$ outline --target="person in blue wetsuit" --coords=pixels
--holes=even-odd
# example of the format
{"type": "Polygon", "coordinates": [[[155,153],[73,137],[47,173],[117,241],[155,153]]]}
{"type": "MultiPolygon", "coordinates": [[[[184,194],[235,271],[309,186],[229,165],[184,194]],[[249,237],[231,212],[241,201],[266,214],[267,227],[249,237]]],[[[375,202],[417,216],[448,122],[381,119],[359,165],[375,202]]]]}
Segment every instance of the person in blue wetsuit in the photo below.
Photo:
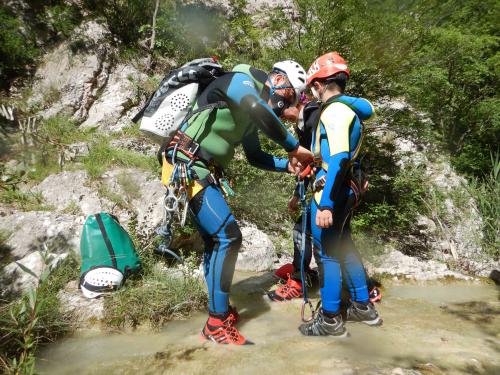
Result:
{"type": "Polygon", "coordinates": [[[223,176],[223,171],[233,158],[236,146],[241,144],[249,162],[256,167],[276,171],[298,173],[306,163],[312,160],[312,153],[300,145],[279,119],[285,109],[298,103],[301,92],[305,89],[306,73],[300,65],[293,61],[287,60],[275,64],[270,74],[244,64],[236,66],[233,70],[212,81],[198,97],[195,107],[196,113],[182,126],[170,144],[163,148],[163,168],[162,179],[167,182],[171,176],[175,175],[174,168],[191,177],[189,191],[189,208],[193,221],[205,241],[204,262],[205,279],[208,287],[209,317],[202,331],[202,337],[217,343],[242,345],[250,343],[234,326],[238,319],[238,313],[229,304],[229,293],[238,253],[242,240],[241,231],[223,195],[231,191],[223,176]],[[261,150],[258,134],[259,130],[288,151],[288,160],[268,154],[261,150]]]}
{"type": "MultiPolygon", "coordinates": [[[[295,298],[302,298],[303,294],[300,270],[302,260],[301,249],[302,227],[302,217],[301,215],[293,227],[293,242],[294,246],[293,263],[286,264],[276,271],[274,274],[287,282],[268,293],[268,297],[273,301],[281,302],[291,300],[295,298]]],[[[318,123],[320,114],[320,103],[314,99],[295,111],[289,110],[284,114],[286,118],[297,123],[295,130],[298,136],[300,144],[305,147],[310,148],[312,140],[312,134],[318,123]]],[[[369,101],[363,98],[356,98],[345,95],[338,96],[336,100],[349,106],[356,114],[361,121],[370,120],[374,115],[373,107],[369,101]]],[[[317,280],[317,273],[310,266],[313,250],[310,217],[307,220],[305,250],[304,261],[305,273],[310,280],[317,280]]],[[[293,195],[288,204],[288,207],[291,212],[296,212],[299,204],[299,190],[297,185],[293,195]]],[[[370,298],[372,300],[371,293],[376,293],[374,284],[370,288],[370,298]]],[[[310,179],[305,179],[306,187],[310,179]]]]}
{"type": "Polygon", "coordinates": [[[317,168],[314,193],[310,203],[311,219],[311,230],[319,268],[320,288],[322,307],[313,320],[300,325],[299,329],[302,334],[310,336],[346,336],[347,332],[340,311],[341,294],[343,277],[349,290],[352,302],[347,311],[347,320],[363,322],[370,325],[379,325],[383,322],[369,298],[365,271],[352,239],[350,228],[350,219],[356,200],[356,187],[351,183],[353,167],[362,144],[362,125],[359,117],[350,104],[342,101],[344,91],[350,72],[344,59],[337,52],[331,52],[320,57],[313,63],[308,71],[307,83],[316,98],[322,102],[320,109],[319,120],[312,134],[311,149],[314,153],[317,168]]]}

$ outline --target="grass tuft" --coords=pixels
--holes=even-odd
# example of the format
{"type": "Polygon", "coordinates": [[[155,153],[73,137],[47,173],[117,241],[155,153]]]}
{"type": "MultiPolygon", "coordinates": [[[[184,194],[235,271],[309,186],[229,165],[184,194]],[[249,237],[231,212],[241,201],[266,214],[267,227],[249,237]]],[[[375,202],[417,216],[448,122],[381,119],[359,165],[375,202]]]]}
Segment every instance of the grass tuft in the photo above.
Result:
{"type": "Polygon", "coordinates": [[[11,205],[17,209],[24,211],[51,211],[55,209],[51,206],[44,204],[44,199],[41,193],[34,193],[28,192],[28,193],[17,190],[12,189],[8,189],[0,192],[0,203],[11,205]]]}
{"type": "MultiPolygon", "coordinates": [[[[69,281],[78,277],[78,263],[74,255],[65,259],[57,269],[50,273],[48,253],[41,253],[45,263],[45,268],[41,275],[36,275],[39,279],[38,287],[27,290],[19,299],[12,301],[0,301],[0,369],[9,374],[33,374],[35,369],[35,353],[39,344],[53,341],[71,330],[70,318],[61,312],[59,300],[57,294],[69,281]]],[[[29,269],[25,272],[32,273],[29,269]]]]}
{"type": "Polygon", "coordinates": [[[91,146],[89,155],[84,158],[83,164],[90,178],[95,179],[101,176],[107,169],[113,165],[125,167],[135,167],[148,170],[157,170],[157,160],[153,157],[149,157],[123,149],[113,148],[110,144],[108,137],[99,137],[91,146]]]}
{"type": "Polygon", "coordinates": [[[126,286],[110,296],[105,301],[105,311],[104,322],[108,327],[121,328],[128,326],[135,327],[148,321],[152,328],[157,328],[169,320],[187,317],[192,312],[205,308],[208,300],[203,280],[196,273],[200,260],[194,256],[186,257],[184,265],[179,269],[168,268],[162,259],[153,254],[152,247],[157,245],[157,241],[149,239],[140,239],[135,231],[136,224],[133,219],[129,225],[129,232],[135,243],[141,260],[142,272],[127,280],[126,286]]]}

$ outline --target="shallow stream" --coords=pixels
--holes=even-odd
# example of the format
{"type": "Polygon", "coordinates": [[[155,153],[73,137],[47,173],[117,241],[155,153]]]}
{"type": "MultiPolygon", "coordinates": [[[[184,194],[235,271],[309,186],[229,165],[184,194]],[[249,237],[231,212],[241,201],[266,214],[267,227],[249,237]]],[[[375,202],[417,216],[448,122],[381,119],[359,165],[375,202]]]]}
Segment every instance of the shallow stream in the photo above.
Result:
{"type": "Polygon", "coordinates": [[[272,282],[269,275],[238,273],[235,277],[232,300],[241,313],[242,321],[238,325],[242,333],[256,344],[252,346],[220,346],[200,340],[199,332],[206,319],[206,314],[198,313],[188,320],[171,322],[159,332],[141,332],[114,334],[83,332],[45,347],[39,354],[38,371],[43,374],[279,374],[403,374],[402,369],[415,369],[424,374],[500,374],[500,288],[485,283],[453,282],[416,284],[391,281],[383,285],[383,301],[376,306],[384,320],[383,327],[371,327],[358,323],[348,323],[349,339],[304,337],[298,332],[300,301],[279,304],[271,303],[262,294],[272,282]]]}

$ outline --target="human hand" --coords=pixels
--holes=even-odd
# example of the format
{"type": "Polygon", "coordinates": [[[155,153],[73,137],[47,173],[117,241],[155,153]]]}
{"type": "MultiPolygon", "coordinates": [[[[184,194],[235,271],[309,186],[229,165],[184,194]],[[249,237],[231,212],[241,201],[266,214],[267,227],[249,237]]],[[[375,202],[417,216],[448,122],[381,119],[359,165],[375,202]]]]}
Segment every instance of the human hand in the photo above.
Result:
{"type": "Polygon", "coordinates": [[[317,210],[315,222],[318,227],[321,228],[326,228],[330,227],[333,223],[333,216],[331,211],[327,209],[325,210],[317,210]]]}
{"type": "Polygon", "coordinates": [[[314,160],[314,156],[313,155],[310,151],[305,148],[301,146],[300,146],[296,149],[288,153],[288,158],[293,167],[294,167],[300,162],[302,166],[301,171],[304,167],[304,166],[308,164],[314,160]]]}
{"type": "Polygon", "coordinates": [[[299,115],[300,111],[298,107],[288,107],[290,108],[286,108],[283,112],[283,115],[280,117],[282,118],[292,122],[296,123],[299,117],[299,115]]]}
{"type": "Polygon", "coordinates": [[[299,198],[300,197],[293,195],[288,202],[288,210],[293,213],[297,211],[298,209],[299,198]]]}
{"type": "Polygon", "coordinates": [[[296,163],[291,163],[293,162],[289,160],[287,167],[288,172],[296,176],[298,176],[304,169],[301,163],[297,161],[293,161],[296,163]]]}

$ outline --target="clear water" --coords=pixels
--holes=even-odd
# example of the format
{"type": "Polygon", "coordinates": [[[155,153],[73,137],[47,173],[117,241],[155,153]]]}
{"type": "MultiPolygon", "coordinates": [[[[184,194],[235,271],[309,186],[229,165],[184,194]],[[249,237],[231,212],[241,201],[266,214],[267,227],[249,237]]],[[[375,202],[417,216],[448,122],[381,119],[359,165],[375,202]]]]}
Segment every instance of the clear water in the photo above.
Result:
{"type": "Polygon", "coordinates": [[[269,275],[241,274],[236,275],[233,287],[233,302],[240,309],[242,320],[238,326],[243,334],[257,344],[252,346],[220,346],[200,340],[199,333],[206,319],[205,314],[197,314],[188,320],[171,322],[160,333],[142,332],[121,334],[81,333],[43,348],[39,356],[38,371],[43,374],[279,374],[392,374],[395,368],[416,369],[425,374],[500,374],[500,289],[492,285],[461,282],[424,284],[388,284],[383,291],[383,301],[376,306],[384,320],[383,327],[369,327],[359,323],[349,323],[348,327],[351,337],[347,339],[304,337],[298,332],[300,301],[281,304],[271,303],[261,294],[271,283],[269,275]]]}

